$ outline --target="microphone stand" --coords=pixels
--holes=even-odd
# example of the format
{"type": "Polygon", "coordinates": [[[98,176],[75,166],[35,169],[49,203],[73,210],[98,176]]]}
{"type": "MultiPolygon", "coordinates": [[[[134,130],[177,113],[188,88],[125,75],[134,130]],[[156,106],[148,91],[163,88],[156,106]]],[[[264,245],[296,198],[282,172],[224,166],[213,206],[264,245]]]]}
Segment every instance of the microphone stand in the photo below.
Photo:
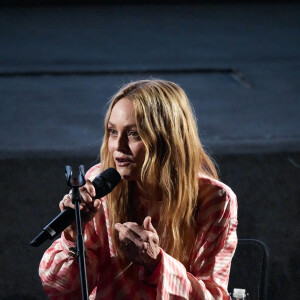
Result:
{"type": "Polygon", "coordinates": [[[79,262],[80,275],[81,285],[82,296],[82,300],[88,300],[88,291],[87,278],[86,269],[85,252],[84,239],[83,241],[82,229],[80,209],[81,196],[80,195],[79,187],[83,186],[86,183],[85,178],[84,166],[80,164],[79,169],[79,173],[78,177],[74,177],[72,173],[72,169],[70,166],[66,166],[66,170],[65,175],[66,175],[67,183],[72,189],[72,202],[75,206],[76,227],[77,233],[76,242],[77,254],[77,258],[79,262]]]}

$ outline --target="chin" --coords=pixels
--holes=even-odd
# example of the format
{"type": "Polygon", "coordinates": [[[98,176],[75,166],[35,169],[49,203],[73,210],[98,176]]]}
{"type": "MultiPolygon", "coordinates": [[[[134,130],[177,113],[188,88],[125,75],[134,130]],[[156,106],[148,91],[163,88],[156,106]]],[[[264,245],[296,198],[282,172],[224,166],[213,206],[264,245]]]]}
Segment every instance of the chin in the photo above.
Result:
{"type": "Polygon", "coordinates": [[[120,173],[122,180],[131,181],[135,181],[137,180],[136,176],[133,176],[135,175],[131,173],[133,172],[126,172],[123,170],[118,170],[119,174],[120,173]]]}
{"type": "Polygon", "coordinates": [[[133,177],[131,173],[130,175],[130,172],[126,171],[127,170],[117,168],[117,172],[118,171],[120,175],[122,180],[133,180],[132,177],[133,177]]]}

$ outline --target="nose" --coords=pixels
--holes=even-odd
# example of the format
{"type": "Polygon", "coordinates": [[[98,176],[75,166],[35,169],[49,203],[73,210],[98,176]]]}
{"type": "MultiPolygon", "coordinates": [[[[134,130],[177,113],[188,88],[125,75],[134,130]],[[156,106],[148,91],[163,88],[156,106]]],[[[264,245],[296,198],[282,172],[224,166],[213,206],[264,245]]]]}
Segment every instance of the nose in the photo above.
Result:
{"type": "Polygon", "coordinates": [[[128,145],[128,140],[127,136],[121,135],[117,138],[116,143],[116,150],[122,153],[124,153],[128,154],[129,151],[130,153],[129,143],[128,145]]]}

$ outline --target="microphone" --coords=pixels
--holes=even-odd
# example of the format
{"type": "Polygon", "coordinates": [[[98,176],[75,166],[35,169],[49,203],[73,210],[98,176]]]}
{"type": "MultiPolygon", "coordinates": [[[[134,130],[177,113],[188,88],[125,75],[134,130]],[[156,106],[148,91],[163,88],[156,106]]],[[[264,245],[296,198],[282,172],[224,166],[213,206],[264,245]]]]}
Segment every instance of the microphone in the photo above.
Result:
{"type": "MultiPolygon", "coordinates": [[[[38,247],[47,240],[52,240],[66,228],[75,220],[75,209],[67,208],[54,218],[49,224],[44,227],[42,232],[33,240],[30,243],[31,246],[38,247]]],[[[95,178],[92,182],[95,188],[96,195],[93,199],[98,199],[103,197],[111,192],[116,186],[120,182],[121,178],[120,174],[113,168],[108,168],[95,178]]]]}

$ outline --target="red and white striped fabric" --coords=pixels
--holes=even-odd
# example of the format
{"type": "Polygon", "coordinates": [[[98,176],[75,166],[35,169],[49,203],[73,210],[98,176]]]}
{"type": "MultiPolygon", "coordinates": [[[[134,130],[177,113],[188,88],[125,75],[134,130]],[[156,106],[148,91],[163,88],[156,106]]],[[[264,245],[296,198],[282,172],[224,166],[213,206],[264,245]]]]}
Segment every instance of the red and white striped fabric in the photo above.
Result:
{"type": "MultiPolygon", "coordinates": [[[[218,181],[199,175],[199,195],[200,207],[197,219],[197,238],[192,252],[190,272],[188,272],[182,264],[161,249],[162,259],[158,266],[150,277],[144,277],[143,268],[133,264],[124,272],[127,266],[121,266],[111,243],[111,229],[109,228],[107,207],[105,198],[102,199],[102,207],[96,217],[85,226],[85,244],[87,256],[86,262],[87,266],[87,275],[90,299],[103,299],[107,300],[116,299],[130,300],[135,299],[160,299],[164,300],[175,299],[193,299],[197,300],[222,299],[228,300],[227,286],[231,262],[237,243],[236,229],[237,223],[237,207],[236,196],[229,187],[218,181]]],[[[45,253],[40,264],[39,272],[45,292],[49,298],[54,300],[81,299],[81,289],[78,262],[70,253],[69,248],[76,246],[67,240],[62,233],[61,238],[55,241],[45,253]]],[[[100,165],[96,165],[87,172],[88,178],[100,165]]]]}

